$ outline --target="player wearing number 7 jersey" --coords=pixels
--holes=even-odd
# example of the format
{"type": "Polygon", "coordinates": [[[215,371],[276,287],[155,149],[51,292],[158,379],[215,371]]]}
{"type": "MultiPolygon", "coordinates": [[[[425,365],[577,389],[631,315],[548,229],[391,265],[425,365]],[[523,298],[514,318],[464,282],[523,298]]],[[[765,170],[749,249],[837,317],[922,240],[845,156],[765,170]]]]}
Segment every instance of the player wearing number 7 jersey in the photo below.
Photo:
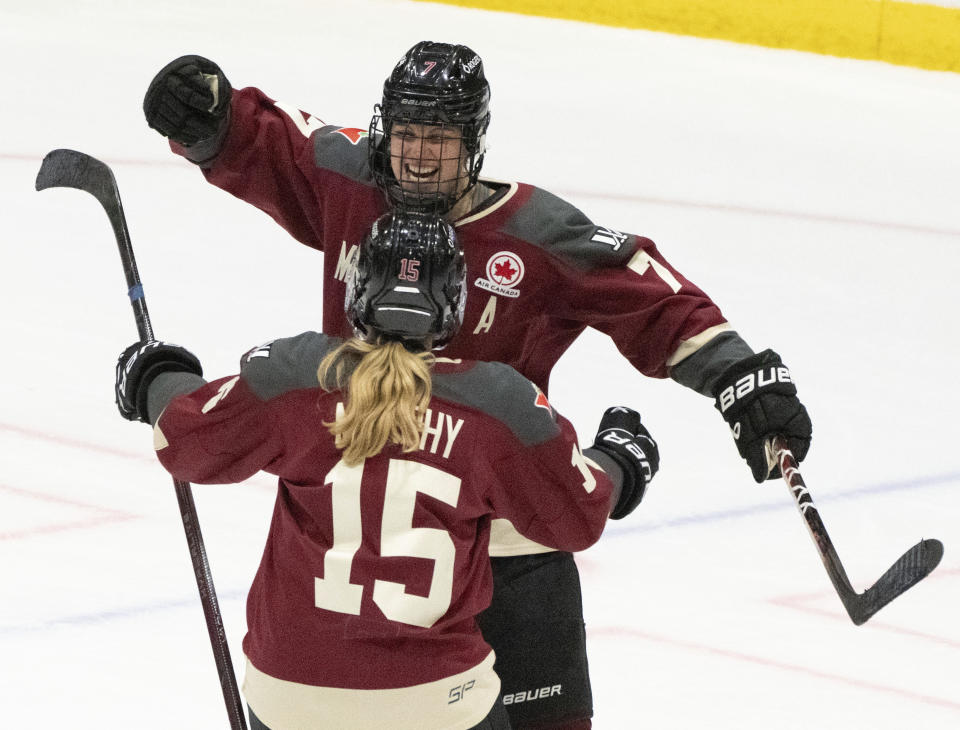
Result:
{"type": "Polygon", "coordinates": [[[505,517],[528,539],[557,550],[580,551],[598,539],[608,516],[622,517],[635,507],[658,466],[657,448],[632,411],[617,407],[604,416],[596,444],[582,454],[571,424],[555,412],[538,388],[508,365],[438,358],[431,352],[455,335],[462,318],[465,290],[463,257],[451,227],[436,217],[398,214],[381,216],[361,246],[347,299],[347,314],[358,335],[348,340],[311,332],[256,348],[242,358],[240,374],[204,383],[195,358],[180,347],[161,343],[136,344],[123,353],[118,366],[117,397],[123,414],[155,422],[155,444],[160,461],[175,477],[201,483],[242,481],[261,469],[279,476],[279,491],[264,555],[248,597],[248,632],[242,644],[247,661],[244,691],[254,728],[509,729],[491,648],[481,635],[475,618],[490,602],[493,584],[488,552],[491,519],[505,517]]]}

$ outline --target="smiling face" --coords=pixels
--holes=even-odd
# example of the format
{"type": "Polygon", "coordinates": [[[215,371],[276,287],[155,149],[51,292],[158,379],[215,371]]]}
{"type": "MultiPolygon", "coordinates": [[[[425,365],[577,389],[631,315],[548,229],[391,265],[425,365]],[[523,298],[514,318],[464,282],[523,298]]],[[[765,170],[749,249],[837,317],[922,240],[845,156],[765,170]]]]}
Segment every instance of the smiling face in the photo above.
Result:
{"type": "Polygon", "coordinates": [[[394,175],[404,192],[413,196],[426,199],[449,198],[455,199],[468,184],[467,161],[460,126],[429,125],[398,121],[393,124],[389,137],[390,164],[394,175]]]}

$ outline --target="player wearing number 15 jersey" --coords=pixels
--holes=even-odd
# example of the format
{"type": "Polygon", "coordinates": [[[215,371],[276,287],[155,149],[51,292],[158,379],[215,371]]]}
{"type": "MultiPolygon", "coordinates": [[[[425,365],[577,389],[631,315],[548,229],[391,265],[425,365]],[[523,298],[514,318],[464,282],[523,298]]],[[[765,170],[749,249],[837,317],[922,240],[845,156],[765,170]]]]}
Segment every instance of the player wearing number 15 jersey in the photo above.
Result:
{"type": "Polygon", "coordinates": [[[598,539],[609,514],[619,518],[633,509],[657,467],[656,446],[636,420],[632,429],[618,412],[594,446],[582,454],[571,424],[553,410],[539,388],[507,365],[437,358],[430,349],[444,345],[460,326],[465,294],[463,258],[451,226],[432,216],[389,214],[379,219],[363,242],[351,281],[346,312],[358,335],[348,340],[311,332],[253,349],[242,358],[241,373],[204,383],[190,353],[166,343],[138,343],[123,353],[118,370],[118,401],[124,414],[155,421],[155,444],[160,461],[175,477],[199,483],[240,482],[262,469],[279,477],[278,495],[262,561],[248,596],[245,693],[255,727],[364,729],[509,728],[492,651],[478,629],[475,617],[489,605],[493,586],[488,551],[491,519],[504,516],[527,538],[557,550],[580,551],[598,539]]]}

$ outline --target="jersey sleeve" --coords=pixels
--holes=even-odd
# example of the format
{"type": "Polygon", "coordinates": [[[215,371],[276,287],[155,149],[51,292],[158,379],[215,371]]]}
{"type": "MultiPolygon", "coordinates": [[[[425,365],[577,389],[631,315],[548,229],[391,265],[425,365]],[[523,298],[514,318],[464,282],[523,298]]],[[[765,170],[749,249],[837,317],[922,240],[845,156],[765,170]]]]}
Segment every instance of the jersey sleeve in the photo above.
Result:
{"type": "Polygon", "coordinates": [[[292,390],[311,388],[318,386],[318,366],[325,357],[343,343],[342,339],[318,332],[308,331],[293,337],[277,339],[251,349],[241,357],[240,372],[243,379],[251,390],[265,401],[292,390]]]}
{"type": "Polygon", "coordinates": [[[175,397],[162,412],[154,427],[154,446],[161,464],[176,478],[197,483],[233,483],[242,481],[267,468],[282,455],[282,442],[279,429],[274,427],[272,410],[267,402],[258,397],[239,374],[215,380],[189,393],[175,397]]]}
{"type": "Polygon", "coordinates": [[[284,409],[290,406],[283,398],[292,393],[318,390],[317,367],[323,358],[341,344],[342,340],[317,332],[308,331],[292,337],[277,339],[248,350],[240,359],[240,374],[223,378],[186,392],[188,383],[204,382],[199,377],[182,373],[159,376],[151,385],[148,395],[151,409],[162,410],[155,424],[155,447],[161,462],[176,477],[200,483],[231,483],[245,480],[260,470],[270,471],[282,465],[285,451],[284,409]]]}
{"type": "MultiPolygon", "coordinates": [[[[622,354],[643,374],[653,377],[667,377],[672,367],[691,355],[720,334],[732,329],[719,308],[704,292],[688,280],[663,257],[652,240],[630,235],[623,244],[629,251],[617,265],[600,267],[573,277],[570,303],[576,317],[590,326],[610,336],[622,354]]],[[[597,244],[592,239],[583,245],[597,244]]]]}
{"type": "MultiPolygon", "coordinates": [[[[276,102],[257,89],[250,87],[233,92],[230,125],[222,148],[212,160],[202,166],[204,175],[209,182],[265,212],[300,242],[322,251],[323,200],[318,194],[311,136],[324,125],[320,120],[296,109],[276,102]]],[[[172,142],[173,151],[188,157],[188,150],[172,142]]]]}
{"type": "Polygon", "coordinates": [[[672,367],[695,352],[720,333],[731,329],[719,308],[709,297],[668,262],[651,239],[597,225],[578,209],[560,198],[539,188],[533,188],[527,202],[504,227],[505,232],[545,251],[552,259],[557,289],[566,293],[555,301],[562,318],[592,327],[610,336],[623,355],[643,374],[653,377],[667,377],[672,367]]]}
{"type": "Polygon", "coordinates": [[[496,517],[507,519],[521,535],[535,542],[558,550],[571,551],[583,550],[598,540],[606,523],[610,510],[612,483],[604,471],[586,461],[579,447],[573,426],[564,417],[556,415],[555,436],[536,444],[524,444],[516,439],[503,456],[492,463],[488,497],[496,517]]]}

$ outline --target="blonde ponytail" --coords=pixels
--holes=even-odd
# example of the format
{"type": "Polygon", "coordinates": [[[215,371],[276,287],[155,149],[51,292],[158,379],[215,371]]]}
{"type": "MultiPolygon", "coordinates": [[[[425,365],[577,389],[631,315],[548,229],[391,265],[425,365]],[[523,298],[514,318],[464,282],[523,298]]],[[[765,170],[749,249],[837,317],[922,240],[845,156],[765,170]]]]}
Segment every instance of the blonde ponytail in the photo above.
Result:
{"type": "Polygon", "coordinates": [[[324,358],[317,371],[319,383],[327,390],[340,389],[346,392],[344,415],[332,423],[323,423],[335,438],[335,445],[343,451],[343,459],[349,465],[354,465],[380,452],[387,443],[397,443],[406,453],[418,449],[424,425],[423,420],[431,395],[430,369],[435,359],[431,352],[410,352],[399,342],[372,344],[353,337],[324,358]]]}

